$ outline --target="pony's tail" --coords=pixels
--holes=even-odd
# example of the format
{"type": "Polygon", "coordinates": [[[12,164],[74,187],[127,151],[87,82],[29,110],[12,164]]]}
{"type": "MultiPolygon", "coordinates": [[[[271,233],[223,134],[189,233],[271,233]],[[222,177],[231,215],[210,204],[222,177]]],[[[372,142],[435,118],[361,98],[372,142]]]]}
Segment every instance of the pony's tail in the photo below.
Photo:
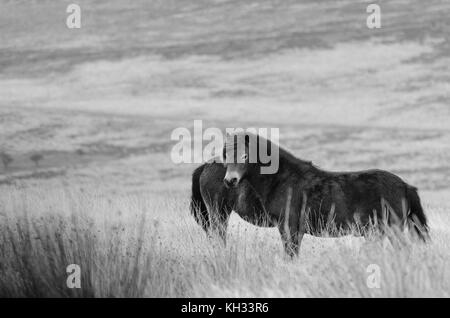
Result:
{"type": "Polygon", "coordinates": [[[208,229],[210,225],[209,217],[206,205],[201,194],[200,185],[200,177],[205,167],[205,163],[199,167],[195,169],[192,175],[192,191],[190,207],[191,212],[198,224],[202,226],[204,230],[208,229]]]}
{"type": "Polygon", "coordinates": [[[409,203],[410,211],[408,215],[408,224],[410,228],[414,230],[418,237],[425,242],[430,239],[429,234],[429,228],[427,224],[427,219],[424,213],[418,193],[416,187],[407,186],[407,199],[409,203]]]}

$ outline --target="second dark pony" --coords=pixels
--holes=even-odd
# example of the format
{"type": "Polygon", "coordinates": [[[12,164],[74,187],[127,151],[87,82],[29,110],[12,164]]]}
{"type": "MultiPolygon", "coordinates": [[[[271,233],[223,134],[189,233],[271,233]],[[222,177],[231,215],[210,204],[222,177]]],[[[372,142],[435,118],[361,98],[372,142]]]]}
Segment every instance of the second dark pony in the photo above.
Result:
{"type": "Polygon", "coordinates": [[[291,256],[297,254],[304,233],[320,237],[331,227],[339,230],[336,235],[350,229],[353,234],[367,235],[367,229],[374,226],[384,232],[389,227],[397,227],[402,229],[408,226],[424,241],[428,236],[427,221],[416,188],[404,182],[400,177],[383,170],[372,170],[353,172],[330,172],[319,169],[310,163],[297,158],[270,141],[259,136],[246,133],[230,135],[225,144],[222,162],[205,163],[194,171],[192,181],[191,211],[199,224],[207,231],[212,230],[216,231],[225,239],[227,224],[230,213],[234,210],[242,219],[259,226],[277,226],[280,232],[286,252],[291,256]],[[261,174],[261,167],[265,165],[259,159],[259,148],[262,144],[269,151],[277,150],[279,155],[279,166],[277,172],[272,174],[261,174]],[[250,162],[251,152],[258,154],[256,162],[250,162]]]}

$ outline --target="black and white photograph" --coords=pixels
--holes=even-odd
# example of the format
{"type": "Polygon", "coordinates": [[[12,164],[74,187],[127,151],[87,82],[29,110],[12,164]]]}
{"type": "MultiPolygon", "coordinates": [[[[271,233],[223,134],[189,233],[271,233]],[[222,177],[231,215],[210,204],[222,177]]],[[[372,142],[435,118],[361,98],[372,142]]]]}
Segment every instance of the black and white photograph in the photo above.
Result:
{"type": "Polygon", "coordinates": [[[297,298],[450,298],[450,0],[0,0],[0,298],[115,298],[178,299],[163,305],[175,313],[277,313],[276,299],[291,299],[287,306],[294,306],[297,298]]]}

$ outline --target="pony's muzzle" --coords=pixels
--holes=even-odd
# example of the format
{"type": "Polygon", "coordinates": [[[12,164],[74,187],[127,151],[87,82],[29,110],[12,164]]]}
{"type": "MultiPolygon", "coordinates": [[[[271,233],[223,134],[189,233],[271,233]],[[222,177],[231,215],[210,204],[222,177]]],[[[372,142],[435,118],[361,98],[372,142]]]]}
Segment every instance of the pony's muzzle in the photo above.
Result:
{"type": "Polygon", "coordinates": [[[224,179],[223,181],[225,185],[227,188],[233,188],[237,186],[238,184],[238,179],[234,177],[229,179],[225,178],[224,179]]]}
{"type": "Polygon", "coordinates": [[[237,187],[237,186],[239,183],[241,177],[237,171],[233,170],[228,170],[225,175],[223,181],[226,187],[228,188],[232,188],[237,187]]]}

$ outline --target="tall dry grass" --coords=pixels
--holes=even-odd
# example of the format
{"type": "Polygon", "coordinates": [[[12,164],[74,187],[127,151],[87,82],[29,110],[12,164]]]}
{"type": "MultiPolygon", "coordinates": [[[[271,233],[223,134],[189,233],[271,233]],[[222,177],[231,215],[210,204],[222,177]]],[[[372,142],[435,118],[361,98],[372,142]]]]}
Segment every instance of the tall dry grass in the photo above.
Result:
{"type": "Polygon", "coordinates": [[[94,192],[63,190],[51,192],[33,189],[10,190],[0,194],[0,296],[7,297],[446,297],[450,296],[450,276],[448,234],[449,219],[444,212],[436,212],[436,218],[441,226],[432,236],[432,242],[426,245],[408,242],[401,248],[394,248],[386,242],[366,242],[355,238],[325,239],[305,237],[299,257],[292,260],[284,255],[278,233],[274,230],[257,228],[240,221],[234,216],[231,221],[226,247],[217,239],[207,237],[189,215],[186,201],[159,197],[131,196],[124,198],[100,195],[94,192]],[[66,284],[67,276],[66,269],[69,264],[78,264],[81,269],[81,289],[69,289],[66,284]],[[380,288],[369,288],[367,283],[370,273],[367,267],[374,263],[380,270],[380,288]]]}

